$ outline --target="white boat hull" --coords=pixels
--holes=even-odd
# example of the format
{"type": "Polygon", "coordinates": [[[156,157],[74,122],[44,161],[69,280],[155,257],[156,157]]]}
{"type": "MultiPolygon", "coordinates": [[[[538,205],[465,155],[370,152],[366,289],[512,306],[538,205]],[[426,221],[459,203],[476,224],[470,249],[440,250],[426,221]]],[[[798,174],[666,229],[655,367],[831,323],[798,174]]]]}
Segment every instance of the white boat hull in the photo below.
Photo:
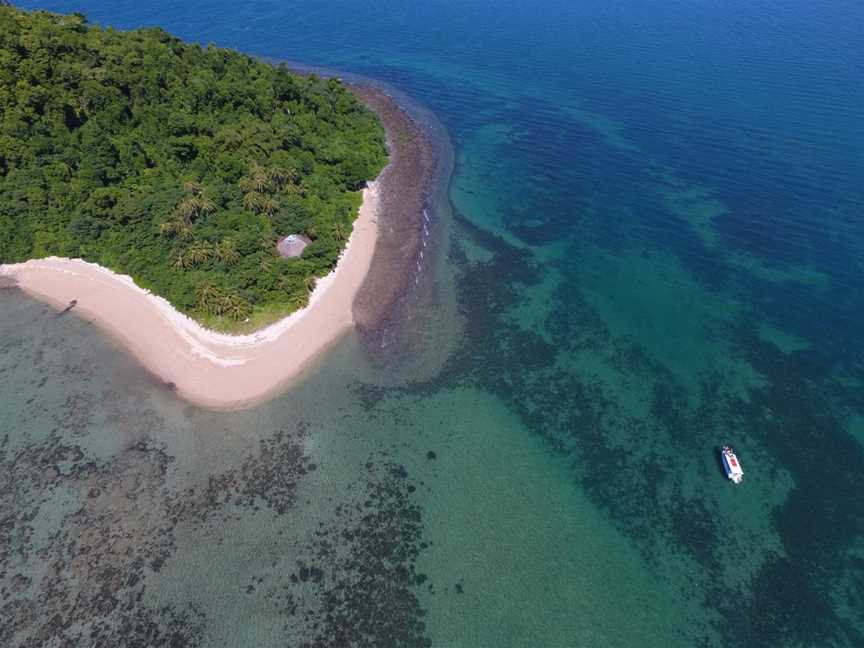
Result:
{"type": "Polygon", "coordinates": [[[743,470],[734,451],[731,447],[727,446],[722,449],[721,454],[725,471],[728,478],[735,484],[740,484],[743,480],[743,470]]]}

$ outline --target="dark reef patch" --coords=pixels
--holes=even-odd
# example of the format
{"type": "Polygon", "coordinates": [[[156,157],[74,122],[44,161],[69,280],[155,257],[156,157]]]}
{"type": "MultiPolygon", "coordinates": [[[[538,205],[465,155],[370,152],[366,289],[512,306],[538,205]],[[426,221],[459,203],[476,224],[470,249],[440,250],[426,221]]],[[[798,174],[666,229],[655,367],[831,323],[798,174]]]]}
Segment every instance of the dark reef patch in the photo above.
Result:
{"type": "Polygon", "coordinates": [[[114,458],[97,460],[77,446],[64,443],[56,434],[23,450],[11,451],[7,436],[0,445],[0,613],[6,621],[0,625],[0,644],[25,647],[49,645],[138,646],[200,646],[207,615],[190,603],[180,609],[165,607],[150,610],[142,601],[148,577],[159,571],[166,560],[175,553],[174,534],[178,525],[198,525],[230,503],[253,508],[260,502],[282,516],[294,505],[297,483],[311,468],[301,446],[307,430],[301,422],[293,434],[281,431],[260,442],[258,452],[244,458],[236,469],[212,476],[205,487],[176,493],[169,488],[167,477],[173,459],[145,437],[114,458]],[[75,501],[48,539],[36,538],[37,519],[45,515],[42,506],[62,490],[75,501]]]}
{"type": "Polygon", "coordinates": [[[212,513],[229,504],[250,508],[263,504],[279,515],[287,514],[296,503],[296,490],[300,479],[315,469],[305,452],[301,443],[308,434],[308,423],[299,422],[293,435],[280,429],[272,437],[259,441],[259,453],[245,458],[238,468],[220,474],[210,475],[206,488],[187,493],[172,506],[172,515],[177,520],[196,519],[201,523],[212,513]]]}
{"type": "Polygon", "coordinates": [[[43,443],[11,453],[5,441],[1,449],[0,513],[4,534],[0,556],[0,573],[6,583],[10,572],[35,571],[37,579],[17,574],[12,580],[20,587],[0,589],[0,610],[6,622],[0,628],[0,644],[30,647],[49,645],[140,646],[157,644],[195,646],[203,616],[194,610],[152,610],[140,604],[146,575],[174,551],[172,525],[166,504],[171,498],[163,483],[171,460],[160,449],[141,444],[112,461],[98,461],[53,435],[43,443]],[[62,527],[36,547],[33,521],[41,515],[47,493],[63,489],[79,503],[63,520],[62,527]]]}
{"type": "Polygon", "coordinates": [[[332,530],[321,529],[315,551],[317,562],[330,566],[333,582],[320,593],[325,617],[314,638],[302,644],[310,648],[345,645],[377,647],[427,647],[432,645],[424,636],[425,629],[424,614],[413,591],[413,585],[416,580],[415,566],[422,530],[422,514],[420,508],[411,501],[409,489],[411,482],[403,467],[390,463],[371,469],[370,479],[365,483],[363,505],[359,510],[343,509],[341,527],[336,536],[332,530]]]}
{"type": "Polygon", "coordinates": [[[267,599],[285,616],[286,632],[300,635],[298,645],[304,648],[321,648],[334,646],[381,647],[427,647],[432,645],[425,636],[425,616],[413,589],[427,578],[415,572],[415,563],[421,549],[422,511],[411,499],[413,484],[404,468],[386,460],[367,462],[365,474],[351,490],[354,494],[353,500],[337,504],[334,521],[320,524],[311,543],[301,549],[289,574],[275,573],[260,583],[267,599]]]}

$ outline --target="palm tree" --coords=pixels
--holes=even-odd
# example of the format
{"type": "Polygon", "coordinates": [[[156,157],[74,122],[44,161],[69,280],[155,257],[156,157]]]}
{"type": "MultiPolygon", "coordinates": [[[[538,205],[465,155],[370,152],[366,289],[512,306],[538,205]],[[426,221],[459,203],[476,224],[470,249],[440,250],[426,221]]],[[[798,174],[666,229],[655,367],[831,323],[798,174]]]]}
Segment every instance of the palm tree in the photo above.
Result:
{"type": "Polygon", "coordinates": [[[201,194],[203,190],[202,186],[198,182],[191,180],[184,182],[183,186],[185,191],[193,196],[197,196],[201,194]]]}
{"type": "Polygon", "coordinates": [[[254,161],[250,165],[250,172],[248,176],[244,176],[240,181],[240,188],[245,193],[255,192],[260,193],[267,193],[272,189],[271,182],[271,178],[267,170],[258,163],[254,161]]]}
{"type": "Polygon", "coordinates": [[[166,235],[179,236],[182,238],[188,238],[191,234],[191,228],[189,224],[177,218],[173,218],[159,225],[161,233],[166,235]]]}
{"type": "Polygon", "coordinates": [[[290,185],[294,183],[298,177],[296,170],[292,168],[274,167],[269,169],[268,174],[270,180],[275,187],[280,191],[284,189],[286,185],[290,185]]]}
{"type": "MultiPolygon", "coordinates": [[[[176,205],[173,217],[178,220],[190,225],[199,217],[211,213],[215,210],[215,203],[203,193],[203,189],[198,188],[194,189],[195,195],[188,196],[182,200],[176,205]]],[[[199,186],[194,183],[190,183],[197,187],[199,186]]]]}
{"type": "Polygon", "coordinates": [[[186,251],[184,256],[191,265],[196,265],[209,260],[215,256],[216,251],[213,245],[207,241],[195,241],[186,251]]]}
{"type": "Polygon", "coordinates": [[[331,228],[331,233],[333,237],[337,242],[341,242],[347,239],[347,228],[343,223],[339,222],[335,222],[331,228]]]}
{"type": "Polygon", "coordinates": [[[220,261],[228,265],[234,265],[240,261],[241,256],[236,247],[236,245],[233,239],[227,238],[220,241],[216,249],[216,254],[220,261]]]}
{"type": "Polygon", "coordinates": [[[265,157],[269,156],[274,136],[272,129],[267,130],[256,124],[243,127],[242,136],[243,145],[254,150],[261,155],[265,157]]]}
{"type": "Polygon", "coordinates": [[[252,193],[256,191],[257,186],[254,180],[249,177],[245,176],[240,179],[239,184],[241,191],[245,194],[252,193]]]}
{"type": "Polygon", "coordinates": [[[285,191],[290,194],[301,195],[299,196],[305,195],[307,190],[306,187],[301,184],[299,184],[292,182],[286,186],[285,191]]]}
{"type": "Polygon", "coordinates": [[[265,157],[270,154],[270,150],[274,136],[272,129],[265,130],[256,125],[244,125],[239,127],[235,126],[228,126],[220,130],[217,136],[227,150],[232,151],[243,149],[252,149],[256,153],[265,157]]]}
{"type": "Polygon", "coordinates": [[[271,256],[264,256],[260,262],[260,268],[262,272],[268,273],[272,271],[274,268],[275,257],[271,256]]]}
{"type": "Polygon", "coordinates": [[[190,225],[198,214],[198,209],[197,200],[193,197],[188,197],[178,203],[175,208],[174,217],[190,225]]]}
{"type": "Polygon", "coordinates": [[[244,319],[250,315],[252,311],[252,306],[249,301],[245,299],[237,293],[228,293],[220,300],[223,313],[234,320],[239,320],[244,319]]]}
{"type": "Polygon", "coordinates": [[[273,216],[279,208],[279,203],[274,198],[270,197],[265,197],[259,206],[259,213],[266,214],[269,218],[273,216]]]}
{"type": "Polygon", "coordinates": [[[213,315],[221,313],[221,301],[224,297],[224,293],[220,289],[209,282],[205,282],[198,286],[196,293],[199,309],[209,314],[213,315]]]}
{"type": "Polygon", "coordinates": [[[91,114],[90,107],[90,99],[83,95],[71,97],[70,103],[72,106],[76,115],[79,119],[82,117],[89,118],[91,114]]]}
{"type": "Polygon", "coordinates": [[[266,199],[264,195],[255,191],[245,194],[243,203],[245,208],[256,213],[260,213],[262,205],[266,199]]]}
{"type": "Polygon", "coordinates": [[[257,186],[258,191],[264,192],[270,188],[271,182],[270,176],[266,168],[265,168],[255,161],[253,161],[250,166],[251,174],[253,179],[257,186]]]}
{"type": "Polygon", "coordinates": [[[179,251],[175,252],[172,256],[170,264],[171,268],[177,270],[183,270],[188,268],[190,264],[183,250],[179,251]]]}
{"type": "Polygon", "coordinates": [[[202,193],[195,198],[195,206],[197,210],[196,216],[211,214],[215,209],[215,203],[208,197],[202,193]]]}

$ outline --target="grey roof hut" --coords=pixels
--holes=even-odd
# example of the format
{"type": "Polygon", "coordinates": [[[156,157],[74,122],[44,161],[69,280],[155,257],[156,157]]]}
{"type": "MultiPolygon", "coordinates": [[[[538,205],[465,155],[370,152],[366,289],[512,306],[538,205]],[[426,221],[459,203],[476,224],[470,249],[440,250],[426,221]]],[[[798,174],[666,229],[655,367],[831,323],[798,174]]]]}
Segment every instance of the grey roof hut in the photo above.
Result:
{"type": "Polygon", "coordinates": [[[300,256],[307,245],[311,244],[311,239],[301,234],[291,234],[280,239],[277,246],[279,254],[284,258],[291,258],[300,256]]]}

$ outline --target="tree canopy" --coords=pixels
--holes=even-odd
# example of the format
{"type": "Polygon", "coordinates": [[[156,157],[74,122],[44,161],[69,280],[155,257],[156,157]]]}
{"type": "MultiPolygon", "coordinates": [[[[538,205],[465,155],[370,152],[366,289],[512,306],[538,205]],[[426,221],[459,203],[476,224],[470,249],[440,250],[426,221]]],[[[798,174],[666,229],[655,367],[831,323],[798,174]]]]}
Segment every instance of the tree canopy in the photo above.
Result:
{"type": "Polygon", "coordinates": [[[82,258],[132,276],[141,285],[165,297],[177,308],[216,327],[230,328],[230,321],[293,310],[306,304],[313,279],[332,269],[349,234],[361,200],[359,190],[383,168],[387,158],[383,129],[376,115],[364,107],[338,80],[303,77],[230,50],[185,43],[156,28],[123,32],[89,25],[83,16],[30,12],[0,6],[0,264],[53,255],[82,258]],[[298,259],[282,259],[275,250],[279,236],[302,232],[313,241],[298,259]]]}

